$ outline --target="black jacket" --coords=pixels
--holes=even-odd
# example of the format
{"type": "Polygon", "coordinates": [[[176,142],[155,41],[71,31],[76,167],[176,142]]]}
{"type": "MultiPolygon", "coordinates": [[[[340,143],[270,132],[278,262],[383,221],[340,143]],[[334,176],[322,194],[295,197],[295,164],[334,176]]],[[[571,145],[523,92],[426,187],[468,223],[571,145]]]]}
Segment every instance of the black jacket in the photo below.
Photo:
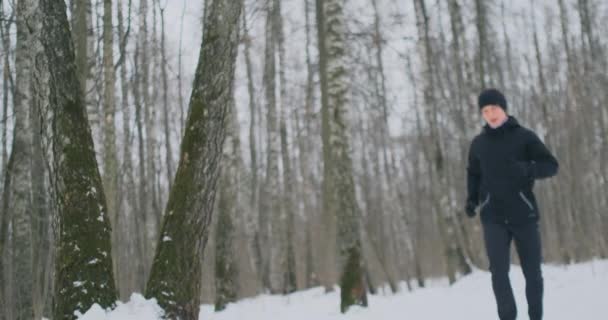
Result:
{"type": "Polygon", "coordinates": [[[509,224],[522,224],[539,219],[539,208],[533,192],[534,180],[551,177],[557,174],[558,168],[558,162],[534,132],[521,126],[514,117],[510,116],[502,126],[494,129],[486,125],[481,133],[473,139],[469,152],[467,172],[468,203],[480,207],[482,221],[490,221],[509,224]]]}

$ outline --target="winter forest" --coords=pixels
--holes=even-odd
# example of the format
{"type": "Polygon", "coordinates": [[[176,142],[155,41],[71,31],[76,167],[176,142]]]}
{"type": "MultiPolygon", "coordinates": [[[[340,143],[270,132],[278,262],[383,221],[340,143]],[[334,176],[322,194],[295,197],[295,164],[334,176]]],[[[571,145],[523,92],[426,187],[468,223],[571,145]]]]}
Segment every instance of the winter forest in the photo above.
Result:
{"type": "Polygon", "coordinates": [[[218,313],[230,303],[262,294],[285,295],[316,287],[340,292],[334,308],[345,313],[351,305],[367,306],[369,296],[388,289],[392,294],[424,288],[431,279],[445,277],[451,286],[475,270],[488,268],[479,218],[469,219],[464,212],[469,142],[485,125],[476,102],[481,89],[499,87],[507,97],[510,113],[536,133],[561,162],[557,177],[537,182],[535,189],[541,208],[541,228],[544,262],[561,266],[608,258],[608,4],[603,0],[91,0],[1,0],[0,5],[0,145],[0,320],[75,319],[95,304],[107,309],[137,293],[156,300],[168,319],[198,319],[200,304],[211,304],[218,313]]]}

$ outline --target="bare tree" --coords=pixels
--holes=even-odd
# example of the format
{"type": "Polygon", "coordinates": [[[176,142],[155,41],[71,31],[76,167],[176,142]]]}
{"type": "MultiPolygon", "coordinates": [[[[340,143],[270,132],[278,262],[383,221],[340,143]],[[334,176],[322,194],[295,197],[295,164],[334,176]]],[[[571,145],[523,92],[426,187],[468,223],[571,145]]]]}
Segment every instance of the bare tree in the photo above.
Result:
{"type": "Polygon", "coordinates": [[[74,52],[64,2],[56,0],[40,0],[40,7],[43,13],[42,20],[42,39],[50,76],[49,108],[43,112],[51,120],[43,125],[49,129],[51,135],[45,143],[45,148],[50,151],[51,157],[49,161],[51,180],[54,195],[53,204],[58,214],[57,234],[58,246],[55,280],[55,288],[54,319],[75,319],[74,310],[87,311],[95,302],[106,308],[113,305],[117,297],[112,270],[111,230],[106,208],[105,196],[95,157],[91,132],[86,117],[84,98],[78,78],[74,52]]]}
{"type": "Polygon", "coordinates": [[[279,103],[280,108],[279,121],[279,129],[283,178],[283,200],[281,217],[280,221],[283,226],[283,231],[285,238],[280,240],[284,249],[282,250],[284,254],[282,271],[284,275],[282,283],[282,293],[291,293],[295,291],[297,287],[295,254],[294,243],[294,182],[295,182],[291,164],[292,160],[290,156],[288,141],[287,122],[286,118],[288,102],[287,99],[287,88],[285,52],[285,37],[283,27],[283,20],[280,0],[274,0],[274,5],[273,24],[279,59],[279,82],[280,86],[279,103]]]}
{"type": "Polygon", "coordinates": [[[209,225],[213,208],[216,184],[219,174],[219,161],[221,157],[225,134],[225,121],[232,96],[232,89],[238,40],[238,19],[243,3],[239,1],[231,1],[215,0],[210,3],[208,19],[204,26],[205,40],[202,45],[195,77],[185,133],[181,146],[181,154],[174,184],[171,190],[153,263],[150,277],[146,289],[146,296],[155,297],[166,312],[166,317],[184,319],[198,319],[201,271],[200,253],[206,245],[209,225]]]}
{"type": "Polygon", "coordinates": [[[331,182],[324,191],[334,204],[324,214],[334,216],[337,220],[337,238],[339,256],[338,265],[341,272],[340,276],[341,298],[341,312],[346,312],[351,305],[367,305],[366,287],[364,281],[362,256],[357,203],[355,197],[355,189],[353,177],[353,168],[348,130],[348,119],[347,115],[348,95],[347,69],[345,63],[346,46],[345,37],[344,3],[339,0],[323,1],[319,28],[324,29],[319,38],[319,44],[323,43],[324,48],[320,50],[320,55],[324,56],[325,62],[321,64],[322,83],[321,90],[323,97],[322,106],[325,110],[323,115],[328,117],[325,129],[329,129],[324,144],[328,142],[329,162],[323,162],[330,169],[324,171],[324,184],[331,182]]]}
{"type": "Polygon", "coordinates": [[[219,182],[219,195],[217,215],[217,222],[215,236],[215,283],[216,287],[215,310],[220,311],[224,309],[228,303],[236,302],[239,285],[236,243],[235,239],[237,216],[240,211],[238,190],[239,192],[241,164],[239,130],[235,105],[232,100],[226,123],[226,139],[224,143],[223,164],[219,182]]]}
{"type": "Polygon", "coordinates": [[[267,114],[266,123],[267,127],[266,142],[266,174],[261,196],[259,219],[260,235],[260,246],[262,250],[262,279],[264,287],[274,293],[280,293],[283,281],[282,276],[284,271],[283,267],[284,251],[282,246],[284,239],[281,201],[280,197],[281,193],[279,165],[280,140],[279,133],[279,124],[277,120],[276,71],[276,38],[274,13],[276,9],[276,2],[269,0],[266,3],[267,14],[265,31],[264,76],[265,98],[267,114]]]}
{"type": "Polygon", "coordinates": [[[430,126],[429,139],[423,142],[423,153],[430,168],[431,198],[433,211],[437,218],[445,250],[447,273],[451,283],[455,282],[457,273],[462,272],[467,273],[471,271],[465,259],[463,250],[456,237],[456,224],[452,213],[447,205],[449,192],[439,186],[447,186],[447,171],[445,161],[445,155],[441,145],[438,118],[437,104],[434,91],[434,70],[432,44],[431,45],[429,19],[424,0],[415,0],[416,18],[418,26],[418,36],[420,57],[423,62],[424,68],[423,78],[424,80],[423,93],[425,108],[425,116],[430,126]]]}
{"type": "MultiPolygon", "coordinates": [[[[31,275],[33,270],[32,226],[31,170],[32,146],[33,133],[31,129],[32,83],[32,78],[36,40],[35,30],[40,30],[36,25],[38,21],[35,15],[37,10],[34,2],[22,0],[17,2],[17,39],[15,57],[15,93],[13,98],[15,126],[13,132],[13,142],[5,176],[2,201],[4,216],[12,232],[7,234],[12,253],[10,261],[13,265],[5,280],[8,300],[13,302],[6,305],[6,318],[21,319],[29,319],[33,317],[33,284],[31,275]]],[[[3,247],[0,242],[0,255],[3,247]]]]}

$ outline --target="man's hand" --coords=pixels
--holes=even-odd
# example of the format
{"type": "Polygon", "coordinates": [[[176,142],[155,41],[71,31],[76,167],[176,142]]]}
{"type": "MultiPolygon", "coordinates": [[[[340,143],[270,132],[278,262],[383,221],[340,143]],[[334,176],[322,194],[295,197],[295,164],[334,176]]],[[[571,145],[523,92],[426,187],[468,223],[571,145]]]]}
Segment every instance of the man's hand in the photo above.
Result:
{"type": "Polygon", "coordinates": [[[476,205],[470,201],[467,201],[466,205],[465,206],[465,212],[467,215],[468,216],[472,218],[473,217],[476,215],[475,209],[476,207],[476,205]]]}

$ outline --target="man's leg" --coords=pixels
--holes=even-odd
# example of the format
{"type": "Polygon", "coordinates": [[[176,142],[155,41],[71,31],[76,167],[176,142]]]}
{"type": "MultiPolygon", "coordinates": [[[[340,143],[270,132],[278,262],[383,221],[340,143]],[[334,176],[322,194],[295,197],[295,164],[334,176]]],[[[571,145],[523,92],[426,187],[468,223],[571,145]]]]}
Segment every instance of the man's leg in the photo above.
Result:
{"type": "Polygon", "coordinates": [[[522,269],[526,282],[526,295],[528,303],[528,312],[531,320],[541,320],[543,312],[543,280],[541,268],[542,257],[541,241],[538,222],[536,222],[517,227],[513,231],[516,247],[520,260],[522,269]]]}
{"type": "Polygon", "coordinates": [[[516,305],[509,278],[510,254],[510,244],[512,239],[512,235],[505,225],[493,223],[483,223],[483,227],[486,250],[489,259],[492,278],[492,285],[496,300],[500,320],[515,320],[517,313],[516,305]]]}

